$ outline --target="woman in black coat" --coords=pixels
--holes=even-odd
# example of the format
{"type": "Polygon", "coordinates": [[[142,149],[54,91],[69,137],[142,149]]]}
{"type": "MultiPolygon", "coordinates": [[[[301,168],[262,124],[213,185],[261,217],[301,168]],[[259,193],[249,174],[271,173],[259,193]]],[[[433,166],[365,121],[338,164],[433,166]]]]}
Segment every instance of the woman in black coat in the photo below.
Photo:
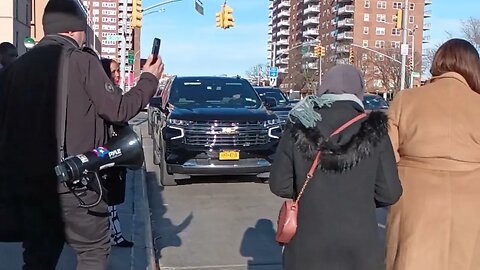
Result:
{"type": "Polygon", "coordinates": [[[312,179],[308,184],[299,202],[298,219],[298,226],[295,236],[285,247],[283,257],[283,270],[372,270],[383,269],[384,256],[380,243],[375,211],[376,207],[384,207],[395,203],[401,195],[402,190],[398,175],[395,159],[387,131],[387,116],[381,112],[372,112],[366,117],[354,123],[338,134],[330,137],[335,130],[364,111],[362,100],[364,91],[363,77],[357,69],[349,65],[337,65],[327,73],[317,95],[306,98],[294,107],[290,114],[290,121],[281,139],[271,170],[269,185],[273,193],[284,198],[296,198],[317,153],[321,150],[321,159],[312,179]]]}

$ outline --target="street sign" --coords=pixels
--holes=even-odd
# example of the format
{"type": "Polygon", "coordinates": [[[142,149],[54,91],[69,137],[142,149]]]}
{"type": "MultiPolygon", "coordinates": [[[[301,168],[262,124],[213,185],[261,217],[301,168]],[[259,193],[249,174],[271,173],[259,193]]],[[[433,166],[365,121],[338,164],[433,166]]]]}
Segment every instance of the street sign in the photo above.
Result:
{"type": "Polygon", "coordinates": [[[134,61],[134,53],[131,49],[129,52],[128,50],[128,63],[129,65],[133,65],[134,61]]]}
{"type": "Polygon", "coordinates": [[[106,38],[107,41],[120,41],[122,40],[122,36],[120,35],[107,35],[106,38]]]}
{"type": "Polygon", "coordinates": [[[270,67],[269,70],[269,77],[273,78],[277,78],[278,76],[278,68],[276,67],[270,67]]]}
{"type": "Polygon", "coordinates": [[[408,44],[402,44],[401,47],[401,53],[402,57],[404,54],[405,56],[408,55],[409,48],[408,44]]]}
{"type": "Polygon", "coordinates": [[[420,77],[420,73],[418,72],[412,72],[412,76],[415,78],[419,78],[420,77]]]}
{"type": "Polygon", "coordinates": [[[302,47],[301,50],[301,54],[306,54],[309,50],[309,48],[307,47],[302,47]]]}

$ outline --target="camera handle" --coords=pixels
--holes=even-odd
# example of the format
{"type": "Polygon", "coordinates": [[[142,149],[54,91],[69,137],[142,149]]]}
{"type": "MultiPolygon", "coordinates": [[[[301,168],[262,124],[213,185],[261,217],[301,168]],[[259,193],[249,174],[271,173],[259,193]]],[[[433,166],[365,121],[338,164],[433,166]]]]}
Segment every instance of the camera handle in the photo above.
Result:
{"type": "Polygon", "coordinates": [[[98,198],[97,199],[94,203],[90,204],[86,204],[75,191],[75,190],[67,185],[66,185],[68,189],[72,192],[79,202],[79,207],[84,208],[91,208],[96,206],[101,202],[103,195],[103,188],[101,184],[100,179],[97,172],[95,171],[91,171],[84,174],[79,181],[74,184],[79,185],[81,185],[85,187],[90,187],[94,192],[98,194],[98,198]],[[93,175],[93,179],[92,180],[91,175],[93,175]]]}

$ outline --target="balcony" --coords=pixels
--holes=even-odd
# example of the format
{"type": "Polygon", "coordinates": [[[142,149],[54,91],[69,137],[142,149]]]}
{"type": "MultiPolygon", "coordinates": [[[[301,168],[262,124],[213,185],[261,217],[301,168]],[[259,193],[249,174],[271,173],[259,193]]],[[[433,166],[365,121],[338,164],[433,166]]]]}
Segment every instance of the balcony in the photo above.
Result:
{"type": "Polygon", "coordinates": [[[349,31],[345,32],[343,32],[338,34],[337,36],[337,40],[352,40],[353,38],[353,32],[349,31]]]}
{"type": "Polygon", "coordinates": [[[338,21],[338,25],[339,29],[341,27],[350,27],[354,25],[354,19],[350,18],[348,18],[338,21]]]}
{"type": "Polygon", "coordinates": [[[431,28],[431,23],[424,23],[423,30],[430,30],[431,28]]]}
{"type": "Polygon", "coordinates": [[[285,26],[289,27],[290,23],[289,24],[289,20],[282,20],[278,22],[277,25],[279,27],[285,26]]]}
{"type": "Polygon", "coordinates": [[[281,39],[277,41],[276,45],[281,46],[288,46],[289,44],[288,39],[281,39]]]}
{"type": "Polygon", "coordinates": [[[307,29],[306,31],[303,31],[303,36],[318,36],[319,34],[319,30],[315,28],[309,28],[311,29],[307,29]]]}
{"type": "Polygon", "coordinates": [[[278,59],[274,62],[277,64],[287,65],[288,64],[288,60],[290,59],[286,58],[281,58],[283,59],[278,59]]]}
{"type": "Polygon", "coordinates": [[[287,49],[280,49],[277,51],[277,55],[287,55],[289,54],[289,50],[287,49]]]}
{"type": "Polygon", "coordinates": [[[279,9],[286,7],[289,8],[290,6],[290,1],[288,0],[283,0],[278,6],[279,9]]]}
{"type": "Polygon", "coordinates": [[[425,43],[429,43],[430,41],[430,36],[423,36],[423,38],[422,42],[425,43]]]}
{"type": "Polygon", "coordinates": [[[345,53],[349,52],[350,46],[348,45],[340,45],[342,46],[338,46],[336,50],[337,52],[341,53],[345,53]]]}
{"type": "Polygon", "coordinates": [[[320,13],[320,6],[318,5],[311,5],[304,9],[303,14],[309,14],[313,13],[315,14],[320,13]]]}
{"type": "Polygon", "coordinates": [[[290,17],[290,12],[288,11],[281,11],[277,16],[278,18],[287,17],[287,18],[290,17]]]}
{"type": "Polygon", "coordinates": [[[425,5],[428,5],[432,4],[432,0],[425,0],[425,5]]]}
{"type": "Polygon", "coordinates": [[[272,1],[269,5],[269,10],[272,10],[273,8],[273,3],[272,1]]]}
{"type": "Polygon", "coordinates": [[[277,32],[277,36],[286,36],[288,37],[290,33],[289,34],[289,30],[281,30],[277,32]]]}
{"type": "Polygon", "coordinates": [[[318,69],[318,64],[316,63],[307,63],[306,66],[308,69],[314,69],[314,70],[318,69]]]}
{"type": "Polygon", "coordinates": [[[317,17],[311,17],[313,18],[309,18],[303,21],[303,26],[310,25],[318,25],[319,23],[319,18],[317,17]]]}
{"type": "Polygon", "coordinates": [[[273,12],[269,12],[268,17],[271,18],[273,17],[273,12]]]}
{"type": "Polygon", "coordinates": [[[425,10],[424,13],[424,18],[428,18],[432,16],[432,11],[430,10],[425,10]]]}
{"type": "Polygon", "coordinates": [[[331,13],[333,14],[337,12],[337,7],[335,6],[331,8],[331,13]]]}
{"type": "Polygon", "coordinates": [[[273,26],[273,23],[271,19],[268,24],[268,26],[271,26],[269,27],[273,26]]]}
{"type": "Polygon", "coordinates": [[[287,73],[287,68],[279,68],[278,71],[279,73],[283,73],[283,74],[287,73]]]}
{"type": "Polygon", "coordinates": [[[338,13],[339,17],[340,15],[344,15],[353,14],[355,10],[355,9],[354,5],[347,5],[338,9],[338,13]]]}

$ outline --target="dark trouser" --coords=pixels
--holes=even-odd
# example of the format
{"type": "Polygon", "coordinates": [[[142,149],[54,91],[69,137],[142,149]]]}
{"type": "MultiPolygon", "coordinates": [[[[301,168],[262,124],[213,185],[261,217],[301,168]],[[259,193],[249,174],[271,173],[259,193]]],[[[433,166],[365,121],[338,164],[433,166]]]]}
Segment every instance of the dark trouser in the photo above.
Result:
{"type": "MultiPolygon", "coordinates": [[[[72,193],[61,194],[61,202],[65,227],[66,242],[75,250],[77,257],[77,270],[103,270],[107,269],[107,262],[111,247],[110,240],[110,234],[108,213],[107,204],[102,200],[99,205],[88,209],[78,207],[79,203],[72,193]]],[[[87,191],[87,195],[80,197],[85,203],[89,204],[94,202],[98,196],[94,191],[87,191]]]]}
{"type": "Polygon", "coordinates": [[[21,228],[23,236],[23,244],[24,250],[23,255],[24,263],[23,270],[55,270],[55,268],[63,248],[64,242],[64,236],[58,197],[48,198],[48,197],[41,200],[28,200],[20,204],[19,208],[21,221],[21,228]]]}

